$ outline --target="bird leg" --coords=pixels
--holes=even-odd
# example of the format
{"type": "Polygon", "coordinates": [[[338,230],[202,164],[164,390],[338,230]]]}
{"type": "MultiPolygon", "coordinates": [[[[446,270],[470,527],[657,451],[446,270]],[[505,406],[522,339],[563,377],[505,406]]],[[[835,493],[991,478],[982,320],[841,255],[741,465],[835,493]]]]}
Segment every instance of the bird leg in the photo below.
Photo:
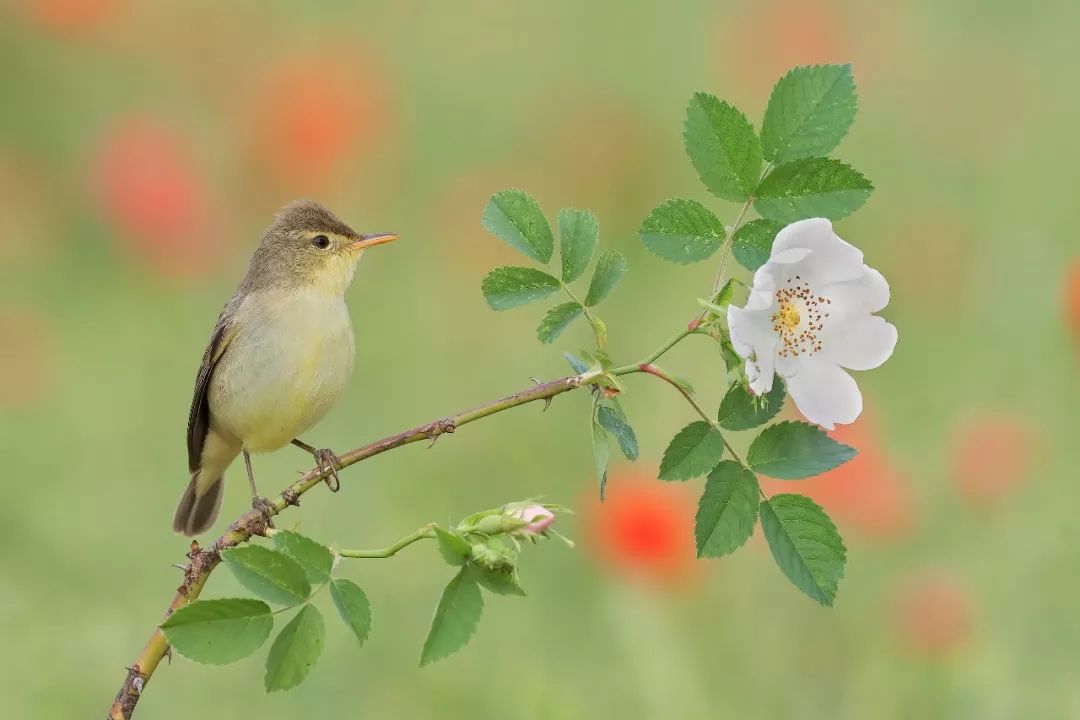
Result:
{"type": "Polygon", "coordinates": [[[292,444],[310,453],[314,458],[319,471],[329,473],[324,479],[325,483],[332,492],[337,492],[340,488],[340,480],[338,474],[338,470],[340,466],[340,459],[331,449],[318,449],[297,438],[292,440],[292,444]]]}
{"type": "Polygon", "coordinates": [[[257,489],[255,481],[249,452],[245,448],[242,452],[244,459],[252,497],[252,508],[260,512],[265,516],[268,527],[273,527],[270,510],[273,506],[269,500],[259,495],[257,489]]]}

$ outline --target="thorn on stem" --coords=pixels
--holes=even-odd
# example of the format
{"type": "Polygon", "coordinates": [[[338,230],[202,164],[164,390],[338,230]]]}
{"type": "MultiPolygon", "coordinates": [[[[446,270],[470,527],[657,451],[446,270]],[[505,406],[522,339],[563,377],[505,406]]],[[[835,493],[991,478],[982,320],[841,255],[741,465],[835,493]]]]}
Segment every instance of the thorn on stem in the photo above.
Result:
{"type": "Polygon", "coordinates": [[[282,497],[286,504],[299,507],[299,493],[291,487],[282,492],[282,497]]]}

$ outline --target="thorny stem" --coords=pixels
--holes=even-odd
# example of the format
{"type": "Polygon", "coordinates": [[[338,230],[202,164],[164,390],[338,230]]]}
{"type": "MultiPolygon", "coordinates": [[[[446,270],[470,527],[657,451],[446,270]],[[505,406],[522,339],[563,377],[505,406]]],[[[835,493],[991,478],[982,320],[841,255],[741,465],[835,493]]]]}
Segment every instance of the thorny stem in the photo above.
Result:
{"type": "MultiPolygon", "coordinates": [[[[314,468],[269,500],[265,510],[250,510],[233,522],[220,537],[205,549],[193,541],[188,555],[189,563],[183,567],[183,579],[165,613],[163,620],[180,608],[197,599],[212,571],[221,561],[221,551],[247,542],[253,535],[266,535],[270,518],[281,513],[290,505],[298,505],[300,496],[323,482],[332,470],[314,468]]],[[[487,404],[414,427],[353,450],[339,456],[339,470],[396,448],[426,440],[433,444],[442,434],[449,434],[464,425],[515,407],[540,400],[548,400],[563,393],[597,383],[605,373],[598,371],[590,371],[579,375],[572,375],[536,385],[487,404]]],[[[146,684],[170,649],[161,629],[155,628],[143,650],[128,670],[126,677],[111,706],[108,717],[112,720],[130,720],[146,684]]],[[[640,372],[642,367],[660,357],[693,331],[686,328],[657,348],[640,363],[613,369],[606,374],[623,375],[640,372]]],[[[354,552],[390,553],[386,555],[350,555],[350,557],[388,557],[400,549],[399,544],[383,550],[354,552]]]]}
{"type": "Polygon", "coordinates": [[[435,538],[434,530],[437,523],[430,523],[406,536],[397,542],[385,548],[372,550],[359,550],[337,549],[336,554],[342,557],[353,558],[390,558],[406,547],[423,539],[435,538]]]}

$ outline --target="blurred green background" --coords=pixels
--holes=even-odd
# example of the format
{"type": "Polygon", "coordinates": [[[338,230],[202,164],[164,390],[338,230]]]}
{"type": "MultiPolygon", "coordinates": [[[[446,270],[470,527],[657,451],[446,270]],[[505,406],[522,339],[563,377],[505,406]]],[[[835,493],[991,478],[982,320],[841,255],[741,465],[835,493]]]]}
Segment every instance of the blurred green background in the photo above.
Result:
{"type": "MultiPolygon", "coordinates": [[[[325,654],[304,686],[272,697],[262,693],[262,656],[218,669],[176,658],[155,675],[137,717],[652,718],[1051,718],[1080,716],[1075,523],[1080,316],[1080,252],[1075,225],[1077,25],[1076,2],[720,2],[210,3],[137,3],[130,0],[8,0],[0,5],[0,473],[0,638],[6,718],[100,717],[177,585],[186,542],[168,528],[187,478],[184,431],[194,374],[211,327],[274,210],[294,196],[319,198],[361,231],[398,230],[405,240],[367,255],[348,297],[358,331],[357,371],[346,398],[306,440],[341,451],[567,371],[560,354],[587,343],[584,323],[545,348],[533,336],[542,307],[492,314],[477,287],[486,269],[518,258],[478,225],[489,194],[512,185],[534,193],[551,216],[562,206],[589,207],[600,216],[602,242],[629,255],[632,270],[604,309],[616,361],[631,362],[689,320],[716,267],[673,267],[645,253],[634,230],[657,202],[677,194],[704,200],[730,223],[736,207],[708,198],[680,148],[683,105],[696,89],[717,93],[759,120],[773,81],[793,64],[852,61],[860,93],[860,116],[838,153],[877,184],[868,206],[837,226],[892,283],[892,303],[884,314],[901,329],[896,356],[879,371],[859,375],[868,411],[838,436],[859,446],[859,460],[799,487],[831,510],[851,549],[836,608],[822,609],[787,584],[758,536],[735,556],[705,563],[691,559],[695,486],[665,486],[652,479],[666,441],[691,415],[666,387],[633,377],[624,404],[642,439],[643,459],[615,467],[604,508],[595,501],[584,396],[561,396],[546,415],[533,405],[466,428],[428,452],[416,445],[348,470],[339,496],[315,490],[282,523],[350,547],[384,546],[420,525],[537,494],[580,511],[560,528],[580,542],[575,551],[547,542],[522,558],[527,600],[490,597],[478,634],[463,653],[420,671],[416,663],[433,606],[450,572],[429,546],[414,547],[392,561],[356,561],[347,569],[375,604],[375,631],[361,651],[332,617],[325,654]]],[[[715,406],[722,390],[722,362],[705,341],[689,340],[665,362],[715,406]]],[[[311,460],[291,447],[255,460],[264,487],[280,488],[311,460]]],[[[231,471],[222,521],[248,507],[242,469],[231,471]]],[[[229,573],[217,572],[205,596],[239,592],[229,573]]]]}

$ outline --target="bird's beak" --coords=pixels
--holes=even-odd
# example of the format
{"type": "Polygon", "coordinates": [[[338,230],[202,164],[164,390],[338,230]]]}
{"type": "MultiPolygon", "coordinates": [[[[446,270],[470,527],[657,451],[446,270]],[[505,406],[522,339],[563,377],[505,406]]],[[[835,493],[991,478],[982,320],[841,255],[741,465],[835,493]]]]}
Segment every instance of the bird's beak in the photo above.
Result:
{"type": "Polygon", "coordinates": [[[350,244],[350,247],[355,250],[363,250],[375,246],[391,242],[398,239],[398,234],[394,233],[374,233],[372,234],[365,234],[359,235],[357,239],[350,244]]]}

